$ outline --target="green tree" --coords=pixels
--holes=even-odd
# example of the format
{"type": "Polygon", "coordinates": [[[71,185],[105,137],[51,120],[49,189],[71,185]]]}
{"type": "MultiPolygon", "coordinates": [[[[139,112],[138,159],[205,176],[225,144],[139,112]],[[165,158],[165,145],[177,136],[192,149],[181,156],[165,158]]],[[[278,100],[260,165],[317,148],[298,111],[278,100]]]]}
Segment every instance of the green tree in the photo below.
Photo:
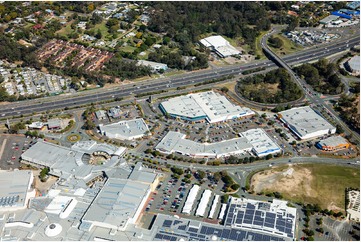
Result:
{"type": "Polygon", "coordinates": [[[100,30],[101,29],[98,29],[97,34],[94,36],[98,39],[102,39],[102,34],[100,30]]]}
{"type": "Polygon", "coordinates": [[[231,187],[233,190],[238,190],[240,187],[240,185],[235,183],[236,184],[232,184],[231,187]]]}
{"type": "Polygon", "coordinates": [[[226,87],[224,85],[221,89],[221,91],[224,93],[226,93],[230,90],[226,87]]]}
{"type": "Polygon", "coordinates": [[[221,197],[221,203],[227,203],[229,199],[229,195],[227,194],[223,195],[221,197]]]}
{"type": "Polygon", "coordinates": [[[283,42],[282,39],[281,39],[278,37],[271,36],[268,40],[268,41],[270,45],[271,46],[275,48],[280,48],[283,46],[283,42]]]}
{"type": "Polygon", "coordinates": [[[204,179],[206,177],[206,173],[204,171],[200,170],[196,171],[198,172],[198,176],[200,179],[204,179]]]}

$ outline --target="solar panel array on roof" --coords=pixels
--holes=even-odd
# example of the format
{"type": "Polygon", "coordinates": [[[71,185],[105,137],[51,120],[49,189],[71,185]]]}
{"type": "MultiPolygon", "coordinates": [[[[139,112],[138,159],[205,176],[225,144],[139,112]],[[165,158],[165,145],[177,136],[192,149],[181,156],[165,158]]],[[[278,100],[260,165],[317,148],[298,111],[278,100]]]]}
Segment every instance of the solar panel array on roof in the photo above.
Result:
{"type": "Polygon", "coordinates": [[[167,227],[170,228],[172,224],[173,221],[169,220],[164,220],[163,225],[163,227],[167,227]]]}
{"type": "Polygon", "coordinates": [[[155,234],[154,240],[166,240],[173,241],[182,239],[192,241],[205,241],[212,240],[215,235],[217,238],[217,240],[236,241],[248,240],[259,241],[282,241],[283,239],[279,237],[271,235],[267,235],[257,232],[225,227],[216,225],[206,225],[202,223],[200,229],[196,229],[187,225],[174,226],[174,224],[178,224],[183,222],[177,220],[173,221],[169,219],[165,219],[162,224],[165,225],[166,229],[162,229],[155,234]],[[169,226],[170,224],[170,230],[168,226],[169,226]]]}
{"type": "Polygon", "coordinates": [[[0,207],[8,206],[12,206],[18,202],[19,200],[19,195],[13,195],[15,196],[11,196],[1,197],[0,200],[0,207]]]}
{"type": "Polygon", "coordinates": [[[271,203],[259,202],[255,200],[246,200],[238,199],[240,200],[232,199],[225,223],[225,226],[234,226],[238,228],[251,228],[255,230],[263,231],[267,233],[278,233],[286,237],[293,238],[294,234],[293,229],[294,229],[295,217],[292,213],[295,211],[287,207],[285,203],[279,200],[274,203],[276,204],[271,203]]]}

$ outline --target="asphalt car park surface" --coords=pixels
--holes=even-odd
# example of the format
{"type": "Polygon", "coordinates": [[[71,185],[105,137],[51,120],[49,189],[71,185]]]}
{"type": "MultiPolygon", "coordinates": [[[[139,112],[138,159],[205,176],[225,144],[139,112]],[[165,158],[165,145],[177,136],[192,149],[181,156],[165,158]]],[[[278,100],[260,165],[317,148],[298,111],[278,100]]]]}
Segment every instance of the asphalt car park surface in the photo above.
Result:
{"type": "MultiPolygon", "coordinates": [[[[205,220],[209,221],[208,216],[215,194],[222,195],[220,190],[223,184],[221,181],[216,185],[212,182],[207,179],[201,185],[199,181],[192,176],[191,181],[189,184],[182,182],[182,178],[177,179],[173,178],[170,175],[165,177],[164,181],[159,184],[155,192],[153,192],[148,203],[145,207],[145,212],[150,215],[158,213],[173,215],[190,218],[198,220],[205,220]],[[182,213],[182,211],[184,204],[187,199],[188,193],[195,183],[201,187],[197,195],[190,214],[186,214],[182,213]],[[205,189],[209,189],[213,192],[211,197],[207,205],[206,211],[203,217],[195,216],[196,211],[202,195],[205,189]],[[211,188],[212,184],[213,183],[213,188],[211,188]]],[[[218,220],[217,220],[221,205],[219,200],[218,205],[213,217],[213,222],[218,224],[218,220]]]]}
{"type": "Polygon", "coordinates": [[[20,167],[20,158],[21,154],[27,150],[32,144],[36,142],[36,140],[31,138],[26,138],[25,136],[21,135],[1,135],[0,138],[0,147],[1,151],[0,166],[1,169],[8,170],[18,168],[20,167]]]}

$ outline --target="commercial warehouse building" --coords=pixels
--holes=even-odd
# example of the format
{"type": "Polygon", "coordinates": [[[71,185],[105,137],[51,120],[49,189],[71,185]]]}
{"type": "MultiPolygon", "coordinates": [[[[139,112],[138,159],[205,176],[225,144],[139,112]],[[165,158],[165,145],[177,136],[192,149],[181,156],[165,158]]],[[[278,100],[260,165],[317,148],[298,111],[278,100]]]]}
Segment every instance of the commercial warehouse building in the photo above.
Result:
{"type": "MultiPolygon", "coordinates": [[[[31,199],[27,208],[11,211],[8,207],[1,211],[0,220],[3,229],[0,236],[0,240],[21,241],[28,240],[39,241],[43,240],[88,241],[128,241],[141,240],[150,241],[152,237],[152,231],[138,227],[139,219],[153,186],[156,187],[161,175],[153,170],[143,167],[139,161],[134,168],[124,162],[114,167],[110,167],[98,166],[103,174],[89,183],[83,180],[72,177],[68,179],[59,179],[51,188],[48,193],[31,199]]],[[[25,180],[31,177],[23,172],[32,172],[30,171],[19,171],[23,173],[13,177],[6,171],[6,177],[13,182],[9,182],[0,175],[1,187],[0,195],[10,196],[3,194],[8,188],[11,193],[20,191],[25,194],[29,186],[25,180]]],[[[20,196],[18,203],[23,203],[24,194],[20,196]]],[[[6,198],[5,202],[14,200],[6,198]]],[[[78,150],[84,148],[78,146],[78,150]]]]}
{"type": "Polygon", "coordinates": [[[102,134],[110,138],[125,140],[132,140],[141,138],[149,132],[148,126],[142,118],[131,120],[117,122],[117,123],[108,124],[108,125],[99,124],[99,128],[102,134]]]}
{"type": "Polygon", "coordinates": [[[290,239],[294,239],[295,237],[294,230],[295,232],[297,217],[297,208],[287,207],[287,201],[285,201],[274,199],[272,203],[268,202],[260,201],[249,199],[231,197],[224,225],[229,227],[243,229],[265,233],[271,235],[275,235],[290,239]]]}
{"type": "Polygon", "coordinates": [[[72,177],[79,179],[89,179],[94,175],[100,173],[107,167],[111,167],[118,163],[126,148],[122,147],[117,147],[105,144],[98,144],[94,141],[84,141],[75,143],[71,148],[66,147],[43,141],[39,139],[36,144],[35,144],[22,154],[21,157],[23,163],[29,164],[41,167],[49,167],[49,174],[62,178],[66,180],[72,177]],[[95,166],[90,164],[94,157],[99,155],[105,157],[104,164],[95,166]]]}
{"type": "Polygon", "coordinates": [[[205,120],[210,123],[214,123],[247,116],[256,114],[248,108],[238,106],[233,104],[224,96],[220,94],[213,91],[205,92],[190,94],[169,99],[169,100],[161,103],[160,108],[164,113],[170,115],[171,117],[178,118],[189,121],[203,121],[205,120]]]}
{"type": "Polygon", "coordinates": [[[252,129],[239,134],[241,137],[214,143],[200,143],[186,139],[186,135],[178,132],[170,131],[167,134],[158,144],[155,148],[159,151],[166,154],[177,153],[196,158],[215,158],[226,157],[233,155],[244,154],[248,152],[252,152],[259,157],[263,157],[269,154],[273,154],[281,152],[281,148],[269,137],[263,129],[252,129]]]}
{"type": "Polygon", "coordinates": [[[346,66],[347,70],[351,72],[356,75],[360,73],[360,56],[355,56],[351,58],[350,59],[350,60],[346,62],[346,66]]]}
{"type": "Polygon", "coordinates": [[[347,141],[346,139],[341,136],[334,136],[327,138],[318,142],[316,145],[317,148],[327,151],[333,151],[342,149],[346,149],[350,147],[350,145],[347,141]]]}
{"type": "Polygon", "coordinates": [[[208,48],[213,51],[222,58],[241,54],[241,52],[239,51],[234,47],[225,39],[221,36],[217,35],[219,36],[213,36],[205,38],[200,40],[200,43],[207,48],[208,48]]]}
{"type": "Polygon", "coordinates": [[[165,137],[161,140],[155,148],[159,151],[166,154],[177,153],[188,156],[196,158],[217,158],[240,154],[252,151],[252,145],[248,143],[247,139],[243,137],[239,138],[236,138],[215,143],[199,143],[191,140],[185,139],[186,135],[178,132],[169,131],[165,137]]]}
{"type": "Polygon", "coordinates": [[[306,139],[311,139],[319,137],[324,135],[333,134],[336,132],[336,128],[329,123],[318,113],[314,110],[308,106],[303,107],[298,107],[283,111],[278,113],[278,117],[282,122],[286,124],[289,129],[299,138],[303,140],[306,139]]]}
{"type": "Polygon", "coordinates": [[[334,15],[330,15],[320,20],[320,23],[325,25],[337,20],[338,19],[341,17],[334,15]]]}
{"type": "Polygon", "coordinates": [[[149,185],[138,182],[125,179],[109,178],[95,199],[92,203],[82,219],[81,227],[89,231],[95,226],[100,227],[119,230],[124,230],[129,223],[135,223],[139,217],[140,213],[146,202],[150,194],[151,190],[149,185]]]}
{"type": "Polygon", "coordinates": [[[154,71],[159,71],[161,70],[166,71],[168,68],[167,64],[155,62],[143,60],[140,60],[136,63],[139,65],[147,66],[151,68],[153,72],[154,71]]]}
{"type": "Polygon", "coordinates": [[[13,171],[0,171],[0,212],[9,211],[13,211],[26,208],[30,198],[35,197],[35,190],[31,187],[34,179],[33,172],[28,170],[15,170],[13,171]]]}
{"type": "Polygon", "coordinates": [[[153,232],[153,238],[150,240],[163,241],[240,241],[291,241],[295,239],[295,232],[297,217],[297,212],[296,208],[287,207],[287,202],[275,199],[271,202],[267,202],[248,199],[240,199],[232,197],[228,205],[228,210],[225,209],[228,204],[222,204],[222,211],[224,211],[226,217],[224,225],[214,224],[184,218],[180,219],[171,215],[158,214],[151,229],[153,232]]]}
{"type": "Polygon", "coordinates": [[[251,129],[247,131],[240,133],[240,137],[245,137],[252,146],[252,151],[255,155],[259,157],[263,157],[268,155],[271,154],[275,154],[281,152],[281,148],[279,147],[277,143],[272,140],[263,129],[258,128],[256,129],[251,129]]]}

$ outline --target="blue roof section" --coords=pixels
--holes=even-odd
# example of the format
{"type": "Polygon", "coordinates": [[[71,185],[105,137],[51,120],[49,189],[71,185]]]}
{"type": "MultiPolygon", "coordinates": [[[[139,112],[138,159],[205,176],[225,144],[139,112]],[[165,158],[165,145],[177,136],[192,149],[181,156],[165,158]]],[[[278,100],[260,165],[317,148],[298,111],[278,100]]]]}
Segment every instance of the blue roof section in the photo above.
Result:
{"type": "Polygon", "coordinates": [[[348,19],[352,19],[352,16],[342,13],[338,11],[335,11],[330,14],[334,15],[344,18],[348,19]]]}
{"type": "Polygon", "coordinates": [[[354,10],[344,9],[340,9],[339,12],[349,15],[352,15],[359,16],[360,12],[361,11],[354,10]]]}

